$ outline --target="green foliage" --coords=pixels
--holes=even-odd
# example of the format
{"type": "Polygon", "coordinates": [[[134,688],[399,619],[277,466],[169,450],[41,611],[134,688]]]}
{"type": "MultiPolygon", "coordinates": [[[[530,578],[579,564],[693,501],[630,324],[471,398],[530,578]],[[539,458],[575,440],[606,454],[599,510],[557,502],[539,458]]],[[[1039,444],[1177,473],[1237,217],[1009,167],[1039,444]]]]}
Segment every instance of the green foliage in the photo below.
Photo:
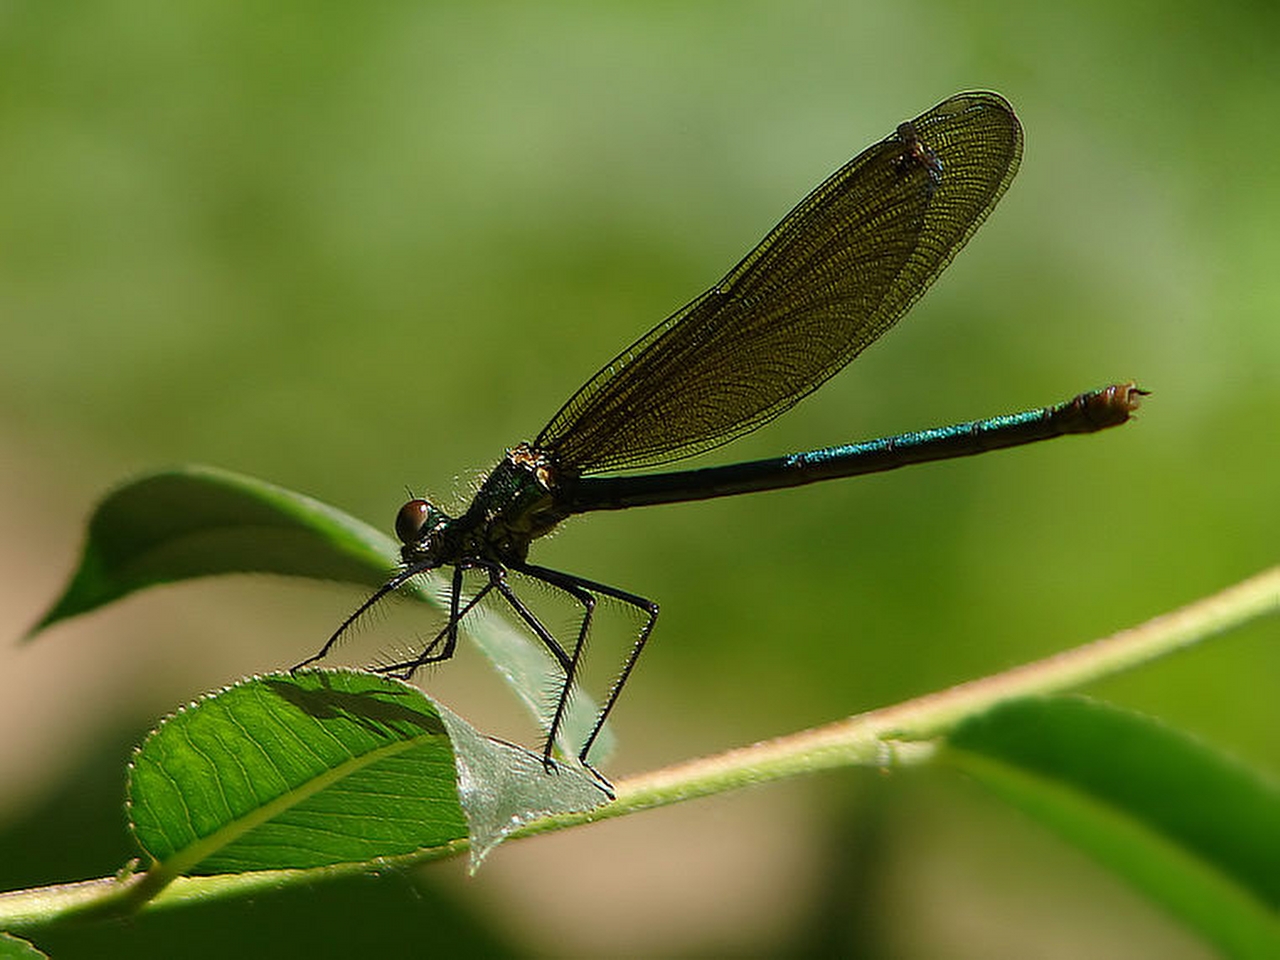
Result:
{"type": "Polygon", "coordinates": [[[1267,958],[1280,953],[1280,787],[1209,747],[1144,716],[1085,699],[1060,697],[1016,700],[965,721],[948,736],[944,759],[1117,872],[1233,956],[1267,958]]]}
{"type": "MultiPolygon", "coordinates": [[[[423,860],[471,849],[473,867],[503,839],[817,769],[855,764],[912,763],[940,757],[1064,836],[1164,904],[1188,926],[1236,956],[1262,957],[1280,949],[1274,864],[1280,861],[1280,791],[1262,777],[1145,717],[1079,699],[1033,697],[1143,660],[1277,607],[1274,572],[1207,602],[1203,612],[1171,619],[1162,633],[1149,627],[1022,670],[1014,683],[997,677],[848,721],[844,730],[803,734],[747,750],[741,759],[694,764],[681,776],[625,785],[615,804],[591,773],[560,762],[549,771],[538,754],[484,736],[413,686],[368,672],[310,670],[252,678],[181,709],[154,729],[133,756],[128,788],[131,827],[147,863],[67,897],[31,892],[0,901],[0,921],[27,930],[67,913],[113,913],[137,908],[158,897],[229,896],[264,879],[274,887],[346,875],[350,870],[423,860]]],[[[90,610],[144,587],[217,573],[259,571],[375,582],[386,565],[389,543],[342,512],[260,481],[206,468],[188,468],[139,479],[107,496],[94,517],[80,568],[42,626],[90,610]]],[[[527,680],[537,672],[508,665],[503,675],[527,680]]],[[[496,645],[497,660],[525,655],[496,645]]]]}
{"type": "Polygon", "coordinates": [[[425,697],[413,687],[358,673],[306,672],[296,677],[274,675],[247,681],[183,709],[164,721],[146,740],[132,760],[129,781],[130,822],[137,841],[149,858],[174,875],[321,866],[412,852],[417,849],[444,845],[466,836],[466,825],[454,784],[454,762],[444,724],[425,697]]]}
{"type": "Polygon", "coordinates": [[[487,738],[407,684],[371,674],[346,671],[305,671],[247,680],[185,708],[163,722],[134,755],[130,770],[129,805],[134,836],[157,870],[170,876],[320,867],[398,857],[436,849],[451,852],[470,835],[474,863],[509,833],[538,817],[592,809],[609,798],[591,776],[561,763],[549,777],[538,755],[487,738]]]}
{"type": "MultiPolygon", "coordinates": [[[[664,604],[659,632],[620,718],[635,726],[628,754],[680,756],[682,743],[733,744],[914,697],[1172,609],[1275,562],[1280,391],[1279,156],[1277,6],[1265,2],[1221,5],[936,3],[680,5],[8,4],[1,33],[0,438],[4,444],[6,603],[14,636],[33,622],[91,497],[140,465],[206,460],[277,480],[388,524],[404,484],[445,499],[542,424],[584,376],[730,265],[818,178],[904,117],[964,86],[991,87],[1012,99],[1028,131],[1027,163],[996,217],[898,331],[782,422],[734,447],[734,457],[762,456],[1030,406],[1115,377],[1137,376],[1159,399],[1131,432],[812,491],[597,518],[541,546],[539,561],[639,590],[664,604]]],[[[408,948],[494,957],[494,944],[455,932],[465,922],[541,956],[578,952],[599,936],[634,953],[792,955],[818,899],[860,903],[859,925],[895,956],[1042,955],[1201,956],[1194,938],[1121,897],[1066,845],[1005,848],[965,870],[964,888],[912,883],[941,860],[920,853],[909,797],[923,800],[936,837],[998,843],[989,806],[958,803],[950,766],[902,777],[850,770],[780,791],[804,822],[773,816],[735,846],[710,844],[692,853],[713,879],[681,897],[682,916],[648,917],[672,895],[666,883],[630,891],[638,942],[598,904],[615,896],[611,882],[531,911],[529,888],[556,882],[555,869],[628,875],[630,859],[600,865],[573,839],[526,852],[544,871],[526,884],[463,881],[447,866],[316,883],[261,873],[176,880],[150,908],[120,924],[49,927],[60,889],[31,935],[55,957],[399,955],[408,948]],[[880,859],[824,859],[848,822],[874,833],[880,859]],[[850,801],[872,780],[887,797],[888,820],[872,828],[850,801]],[[790,893],[763,909],[736,889],[781,878],[790,893]],[[689,930],[655,949],[643,930],[689,930]],[[714,940],[723,910],[740,939],[714,940]]],[[[172,706],[241,672],[237,641],[205,622],[198,666],[183,632],[146,636],[167,614],[146,596],[0,654],[8,694],[4,754],[25,771],[0,785],[5,888],[108,874],[133,854],[120,807],[128,749],[172,706]],[[107,641],[141,619],[133,647],[107,641]]],[[[1174,723],[1273,772],[1280,767],[1280,646],[1274,617],[1196,651],[1086,688],[1174,723]]],[[[267,628],[252,639],[264,669],[287,666],[286,639],[267,628]]],[[[896,742],[869,744],[862,764],[914,757],[896,742]]],[[[650,856],[685,857],[679,830],[661,831],[650,856]]],[[[314,606],[315,590],[273,592],[272,607],[314,606]]],[[[295,619],[308,638],[332,624],[300,609],[295,619]]],[[[165,598],[198,608],[218,587],[165,598]]],[[[640,788],[623,781],[616,809],[640,788]]]]}
{"type": "Polygon", "coordinates": [[[4,933],[0,932],[0,960],[36,960],[46,957],[44,953],[38,950],[28,942],[4,933]]]}
{"type": "Polygon", "coordinates": [[[80,565],[62,596],[33,629],[33,633],[66,618],[85,613],[146,587],[202,576],[243,572],[274,572],[376,586],[384,581],[396,549],[386,535],[310,498],[263,482],[212,468],[193,466],[151,474],[124,484],[105,497],[92,514],[80,565]]]}

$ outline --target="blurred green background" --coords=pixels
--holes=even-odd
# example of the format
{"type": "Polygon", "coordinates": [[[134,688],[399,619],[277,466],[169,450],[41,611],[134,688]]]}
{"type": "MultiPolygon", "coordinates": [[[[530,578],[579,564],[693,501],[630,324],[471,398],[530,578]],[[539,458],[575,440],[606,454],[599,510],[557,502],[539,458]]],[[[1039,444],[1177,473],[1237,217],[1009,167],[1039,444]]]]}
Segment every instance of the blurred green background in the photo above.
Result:
{"type": "MultiPolygon", "coordinates": [[[[247,673],[286,666],[312,651],[360,596],[346,587],[242,578],[153,592],[17,645],[71,571],[91,504],[124,476],[182,461],[213,463],[299,489],[388,528],[407,487],[456,502],[511,443],[530,438],[599,364],[718,278],[815,184],[857,151],[957,90],[994,88],[1013,101],[1027,132],[1022,172],[992,218],[902,326],[791,414],[701,462],[746,459],[1038,406],[1129,377],[1153,392],[1136,423],[1106,434],[809,489],[590,517],[535,548],[537,561],[631,589],[663,603],[659,629],[616,714],[618,776],[880,706],[1084,642],[1216,590],[1275,561],[1280,378],[1279,12],[1270,4],[875,2],[840,4],[0,4],[0,591],[0,877],[4,888],[111,873],[131,854],[120,807],[128,746],[175,705],[247,673]]],[[[945,772],[855,772],[771,787],[503,848],[473,881],[449,863],[385,885],[168,917],[58,942],[64,956],[108,955],[204,930],[186,955],[326,953],[406,935],[445,936],[484,955],[1207,956],[1206,949],[1100,868],[945,772]]],[[[1280,769],[1280,628],[1271,621],[1089,691],[1164,718],[1272,771],[1280,769]]],[[[513,703],[472,651],[422,680],[463,715],[531,741],[513,703]]],[[[369,641],[396,639],[397,616],[369,641]]]]}

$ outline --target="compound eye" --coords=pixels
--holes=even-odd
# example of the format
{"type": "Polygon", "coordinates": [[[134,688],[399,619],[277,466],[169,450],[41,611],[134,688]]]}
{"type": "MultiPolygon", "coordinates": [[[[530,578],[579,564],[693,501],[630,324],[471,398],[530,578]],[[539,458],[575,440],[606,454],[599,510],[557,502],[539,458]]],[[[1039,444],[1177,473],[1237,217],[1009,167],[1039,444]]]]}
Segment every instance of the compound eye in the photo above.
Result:
{"type": "Polygon", "coordinates": [[[395,523],[395,531],[400,540],[406,545],[412,546],[420,540],[432,517],[433,509],[428,501],[421,499],[413,499],[404,504],[398,513],[395,523]]]}

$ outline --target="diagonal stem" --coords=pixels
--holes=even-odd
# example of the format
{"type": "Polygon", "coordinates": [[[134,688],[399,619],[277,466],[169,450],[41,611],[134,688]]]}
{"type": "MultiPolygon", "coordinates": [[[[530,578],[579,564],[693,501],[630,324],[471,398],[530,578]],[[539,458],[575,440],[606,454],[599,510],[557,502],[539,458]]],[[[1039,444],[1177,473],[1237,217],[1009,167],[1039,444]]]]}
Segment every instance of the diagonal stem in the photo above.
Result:
{"type": "MultiPolygon", "coordinates": [[[[1206,598],[1113,635],[1007,671],[808,730],[642,774],[619,782],[615,802],[588,812],[546,817],[510,835],[515,839],[802,774],[846,766],[918,763],[930,757],[934,746],[928,741],[945,733],[958,722],[1002,702],[1027,696],[1064,692],[1162,657],[1264,616],[1280,613],[1280,569],[1279,565],[1206,598]]],[[[0,894],[0,927],[18,932],[47,926],[77,915],[105,915],[122,909],[164,909],[211,898],[232,897],[384,869],[392,869],[463,853],[469,845],[463,839],[440,847],[380,860],[375,868],[366,862],[303,870],[259,871],[235,875],[176,878],[163,890],[147,873],[0,894]]]]}

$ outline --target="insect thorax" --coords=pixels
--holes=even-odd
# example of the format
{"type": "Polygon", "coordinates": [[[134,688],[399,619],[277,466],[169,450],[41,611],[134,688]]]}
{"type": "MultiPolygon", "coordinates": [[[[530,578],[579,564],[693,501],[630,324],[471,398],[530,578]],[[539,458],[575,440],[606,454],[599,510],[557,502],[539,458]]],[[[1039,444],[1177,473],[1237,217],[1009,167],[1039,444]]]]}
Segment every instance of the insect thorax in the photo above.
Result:
{"type": "Polygon", "coordinates": [[[467,512],[456,522],[462,535],[461,552],[504,563],[524,561],[531,541],[551,531],[569,513],[557,504],[555,496],[555,470],[548,457],[524,443],[510,450],[485,480],[467,512]]]}

